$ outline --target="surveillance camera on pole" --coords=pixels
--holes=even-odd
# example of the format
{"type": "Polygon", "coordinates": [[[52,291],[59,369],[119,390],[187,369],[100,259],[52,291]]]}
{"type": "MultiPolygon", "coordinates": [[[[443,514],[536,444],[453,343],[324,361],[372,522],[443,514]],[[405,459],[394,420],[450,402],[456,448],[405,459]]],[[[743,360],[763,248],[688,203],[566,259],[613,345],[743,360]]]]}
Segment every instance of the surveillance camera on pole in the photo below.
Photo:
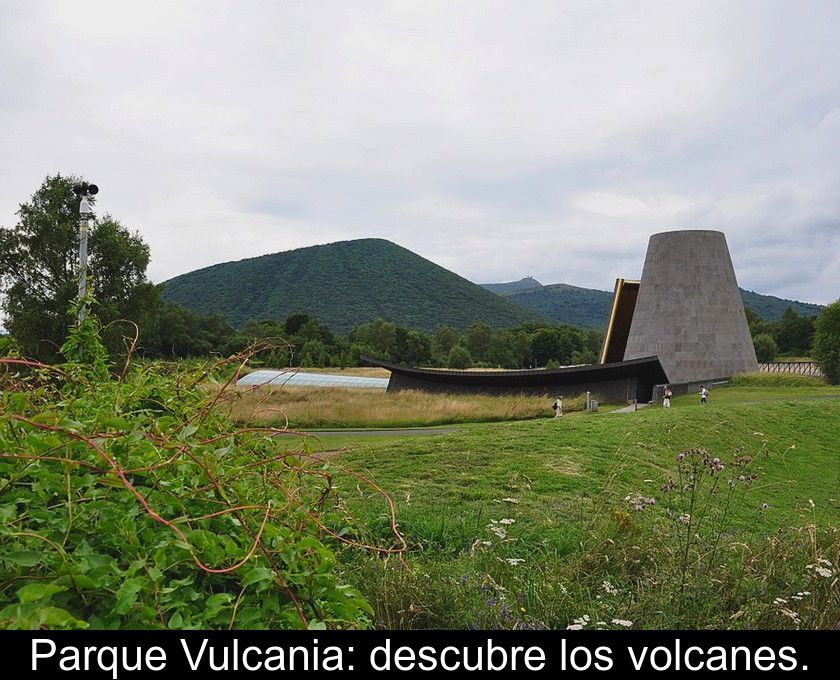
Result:
{"type": "Polygon", "coordinates": [[[89,225],[93,220],[93,211],[91,203],[88,199],[98,193],[98,187],[94,184],[84,182],[74,185],[73,192],[80,197],[79,214],[79,279],[78,296],[80,304],[78,314],[78,321],[80,325],[85,317],[85,304],[87,277],[87,246],[89,225]]]}

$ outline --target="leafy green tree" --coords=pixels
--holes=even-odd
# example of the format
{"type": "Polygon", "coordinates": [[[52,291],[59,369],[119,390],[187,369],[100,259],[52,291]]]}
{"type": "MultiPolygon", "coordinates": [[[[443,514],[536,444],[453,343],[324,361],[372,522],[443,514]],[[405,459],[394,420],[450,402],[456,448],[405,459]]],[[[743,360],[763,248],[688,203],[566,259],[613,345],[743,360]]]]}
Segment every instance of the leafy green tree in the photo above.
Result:
{"type": "Polygon", "coordinates": [[[780,353],[784,355],[807,355],[810,351],[814,333],[814,320],[810,317],[806,317],[797,313],[792,307],[788,306],[784,311],[777,327],[775,337],[780,353]]]}
{"type": "Polygon", "coordinates": [[[352,330],[349,335],[350,342],[370,347],[373,351],[373,356],[394,360],[397,346],[397,325],[379,318],[369,323],[359,325],[352,330]]]}
{"type": "Polygon", "coordinates": [[[749,307],[745,307],[745,311],[751,335],[754,338],[761,334],[773,334],[775,330],[775,325],[764,320],[759,314],[749,307]]]}
{"type": "Polygon", "coordinates": [[[493,331],[490,326],[484,323],[476,323],[471,325],[467,328],[465,340],[467,349],[468,349],[474,361],[485,361],[492,341],[493,331]]]}
{"type": "Polygon", "coordinates": [[[761,333],[753,338],[754,346],[757,360],[761,363],[771,362],[777,356],[779,349],[773,337],[768,333],[761,333]]]}
{"type": "Polygon", "coordinates": [[[158,309],[156,314],[147,323],[142,324],[138,349],[143,356],[155,358],[179,358],[205,356],[214,353],[227,356],[242,349],[253,336],[248,339],[245,334],[238,333],[219,315],[203,315],[173,303],[164,302],[158,309]]]}
{"type": "MultiPolygon", "coordinates": [[[[3,295],[7,329],[16,339],[24,354],[49,361],[55,360],[72,320],[68,310],[77,293],[79,269],[78,254],[79,201],[72,189],[78,178],[56,175],[47,177],[29,201],[19,205],[17,225],[0,229],[0,291],[3,295]]],[[[152,315],[159,302],[159,290],[146,280],[145,273],[149,260],[149,249],[138,234],[129,232],[112,216],[106,215],[96,221],[89,235],[89,274],[92,280],[92,291],[98,302],[96,312],[104,327],[120,318],[139,322],[152,315]]],[[[105,337],[112,350],[118,339],[105,337]]]]}
{"type": "Polygon", "coordinates": [[[571,354],[570,363],[573,365],[595,364],[598,360],[596,353],[587,347],[580,350],[576,350],[571,354]]]}
{"type": "Polygon", "coordinates": [[[304,325],[311,320],[313,320],[312,317],[304,313],[296,313],[289,316],[284,323],[284,329],[286,334],[291,335],[297,334],[304,325]]]}
{"type": "Polygon", "coordinates": [[[457,369],[466,369],[472,365],[472,358],[467,348],[462,345],[455,345],[452,349],[449,356],[448,365],[450,368],[457,369]]]}
{"type": "Polygon", "coordinates": [[[398,327],[397,330],[397,344],[395,360],[399,363],[409,365],[419,365],[430,362],[431,357],[431,339],[426,335],[418,331],[411,330],[411,331],[398,327]]]}
{"type": "Polygon", "coordinates": [[[300,349],[300,358],[299,365],[306,367],[325,367],[331,365],[329,351],[326,345],[321,340],[313,339],[305,342],[300,349]]]}
{"type": "Polygon", "coordinates": [[[486,355],[486,360],[489,365],[493,366],[509,368],[518,368],[517,339],[512,331],[503,330],[494,334],[489,345],[486,355]]]}
{"type": "Polygon", "coordinates": [[[812,352],[812,356],[819,366],[827,380],[831,384],[840,384],[840,299],[824,308],[815,323],[815,332],[812,352]]]}
{"type": "Polygon", "coordinates": [[[450,326],[446,325],[440,325],[437,329],[431,340],[431,349],[433,358],[440,363],[445,364],[453,347],[460,342],[460,336],[457,330],[450,326]]]}

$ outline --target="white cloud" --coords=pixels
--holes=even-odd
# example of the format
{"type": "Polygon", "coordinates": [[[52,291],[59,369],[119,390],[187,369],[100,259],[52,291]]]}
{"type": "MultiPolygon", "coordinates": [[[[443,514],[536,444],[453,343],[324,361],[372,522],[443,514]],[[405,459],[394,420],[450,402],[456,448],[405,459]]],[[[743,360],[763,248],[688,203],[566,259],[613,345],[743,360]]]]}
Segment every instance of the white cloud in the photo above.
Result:
{"type": "Polygon", "coordinates": [[[840,229],[840,72],[834,68],[839,7],[834,3],[718,2],[528,2],[185,2],[173,3],[7,2],[0,32],[0,83],[5,95],[0,105],[0,225],[14,222],[14,211],[48,173],[84,173],[102,186],[100,206],[140,231],[153,248],[151,274],[156,281],[212,263],[305,245],[366,236],[387,237],[475,281],[508,280],[531,274],[546,283],[561,281],[610,289],[615,275],[638,276],[649,234],[671,228],[719,228],[728,236],[741,284],[756,290],[826,303],[840,295],[836,235],[840,229]]]}

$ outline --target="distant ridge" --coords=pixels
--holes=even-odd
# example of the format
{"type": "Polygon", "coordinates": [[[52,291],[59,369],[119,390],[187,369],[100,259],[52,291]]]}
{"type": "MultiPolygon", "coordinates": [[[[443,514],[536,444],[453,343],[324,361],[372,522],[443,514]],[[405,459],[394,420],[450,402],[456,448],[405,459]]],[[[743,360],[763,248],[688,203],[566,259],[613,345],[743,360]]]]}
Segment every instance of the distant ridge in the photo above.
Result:
{"type": "Polygon", "coordinates": [[[379,317],[409,328],[431,332],[444,323],[463,330],[473,323],[483,322],[494,327],[512,326],[524,323],[548,323],[547,319],[483,288],[404,248],[384,239],[361,239],[303,248],[216,265],[175,277],[165,283],[164,297],[199,312],[220,314],[234,325],[261,319],[283,320],[292,313],[303,312],[316,318],[336,332],[345,333],[355,326],[379,317]]]}
{"type": "Polygon", "coordinates": [[[498,283],[478,284],[495,293],[504,295],[534,289],[542,288],[543,284],[531,277],[526,277],[518,281],[503,283],[498,283]]]}
{"type": "MultiPolygon", "coordinates": [[[[482,284],[486,289],[495,291],[514,302],[556,322],[585,327],[604,328],[608,320],[613,292],[572,286],[567,284],[553,284],[527,288],[518,286],[524,281],[537,281],[531,278],[526,278],[516,282],[491,284],[482,284]]],[[[815,316],[820,313],[822,306],[793,300],[789,300],[739,289],[745,306],[750,308],[766,321],[779,321],[785,309],[790,306],[800,315],[815,316]]]]}
{"type": "Polygon", "coordinates": [[[775,322],[780,320],[785,309],[789,306],[802,316],[818,316],[823,309],[822,305],[785,299],[769,295],[761,294],[743,289],[739,289],[745,306],[753,310],[762,318],[767,321],[775,322]]]}

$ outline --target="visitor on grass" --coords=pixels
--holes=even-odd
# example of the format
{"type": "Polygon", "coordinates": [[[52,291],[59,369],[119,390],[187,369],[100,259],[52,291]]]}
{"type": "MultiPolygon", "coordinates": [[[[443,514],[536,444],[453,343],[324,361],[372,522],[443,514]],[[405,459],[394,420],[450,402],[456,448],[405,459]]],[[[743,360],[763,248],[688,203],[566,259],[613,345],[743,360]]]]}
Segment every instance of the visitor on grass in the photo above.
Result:
{"type": "Polygon", "coordinates": [[[563,416],[563,412],[562,397],[558,397],[553,404],[553,408],[555,413],[555,418],[563,416]]]}
{"type": "Polygon", "coordinates": [[[700,394],[700,399],[701,405],[705,405],[707,403],[707,399],[709,392],[704,385],[701,385],[700,394]]]}
{"type": "Polygon", "coordinates": [[[665,385],[663,395],[663,408],[671,408],[671,402],[672,392],[669,385],[665,385]]]}

